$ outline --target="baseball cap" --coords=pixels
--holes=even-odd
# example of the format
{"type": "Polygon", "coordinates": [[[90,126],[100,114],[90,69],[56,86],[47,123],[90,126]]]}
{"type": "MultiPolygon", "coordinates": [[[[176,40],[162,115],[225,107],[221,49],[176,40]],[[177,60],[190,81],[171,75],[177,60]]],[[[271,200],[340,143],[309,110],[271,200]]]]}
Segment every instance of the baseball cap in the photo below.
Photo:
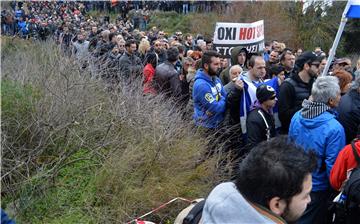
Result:
{"type": "Polygon", "coordinates": [[[263,84],[258,87],[256,91],[256,96],[260,104],[274,97],[276,97],[276,93],[274,89],[270,86],[263,84]]]}
{"type": "Polygon", "coordinates": [[[321,62],[321,57],[316,55],[314,52],[306,51],[299,56],[295,62],[295,65],[300,69],[302,69],[305,63],[309,63],[310,64],[314,62],[321,62]]]}

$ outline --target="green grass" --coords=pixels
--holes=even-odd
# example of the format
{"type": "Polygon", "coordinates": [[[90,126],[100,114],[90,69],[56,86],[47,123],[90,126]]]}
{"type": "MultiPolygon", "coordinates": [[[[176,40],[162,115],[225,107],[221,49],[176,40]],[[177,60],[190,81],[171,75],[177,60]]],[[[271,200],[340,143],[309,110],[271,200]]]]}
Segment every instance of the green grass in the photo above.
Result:
{"type": "Polygon", "coordinates": [[[19,196],[20,200],[20,213],[17,220],[20,223],[94,223],[93,218],[88,212],[86,208],[90,207],[93,202],[96,191],[94,181],[95,177],[95,172],[98,168],[98,161],[90,156],[86,149],[81,149],[68,159],[69,164],[61,169],[58,174],[53,180],[49,179],[45,180],[41,176],[45,171],[39,173],[31,179],[27,185],[24,185],[22,191],[19,196]]]}

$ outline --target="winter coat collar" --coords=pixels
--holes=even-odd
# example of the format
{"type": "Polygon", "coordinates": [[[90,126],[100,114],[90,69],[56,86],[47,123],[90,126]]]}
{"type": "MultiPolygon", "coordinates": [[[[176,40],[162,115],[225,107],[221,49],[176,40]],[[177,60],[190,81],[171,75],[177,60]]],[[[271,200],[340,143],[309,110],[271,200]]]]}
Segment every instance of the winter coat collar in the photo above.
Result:
{"type": "Polygon", "coordinates": [[[305,99],[302,104],[302,109],[301,114],[304,118],[311,119],[318,116],[326,111],[329,111],[331,108],[327,105],[323,103],[319,102],[315,102],[305,99]]]}

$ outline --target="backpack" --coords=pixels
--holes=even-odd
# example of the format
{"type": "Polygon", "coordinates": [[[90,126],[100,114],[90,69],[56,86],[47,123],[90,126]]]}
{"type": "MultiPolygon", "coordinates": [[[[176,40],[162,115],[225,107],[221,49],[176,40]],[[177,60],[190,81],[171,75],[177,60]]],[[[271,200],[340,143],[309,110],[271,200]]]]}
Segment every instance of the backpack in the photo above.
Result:
{"type": "Polygon", "coordinates": [[[182,211],[177,217],[174,223],[175,224],[198,224],[200,221],[202,217],[202,212],[205,204],[205,200],[202,198],[201,198],[193,201],[192,204],[183,210],[182,211]]]}
{"type": "Polygon", "coordinates": [[[354,139],[351,143],[352,149],[353,154],[357,162],[357,166],[352,170],[351,174],[344,187],[342,194],[344,200],[339,202],[335,202],[334,217],[331,223],[338,224],[346,224],[359,223],[360,217],[360,206],[359,208],[360,202],[360,157],[356,150],[355,143],[358,139],[354,139]]]}

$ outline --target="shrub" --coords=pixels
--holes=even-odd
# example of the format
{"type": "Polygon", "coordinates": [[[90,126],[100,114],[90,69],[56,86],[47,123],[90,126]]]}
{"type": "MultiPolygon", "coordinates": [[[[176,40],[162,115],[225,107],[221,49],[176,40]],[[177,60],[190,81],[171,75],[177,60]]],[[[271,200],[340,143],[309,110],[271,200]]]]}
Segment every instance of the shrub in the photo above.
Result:
{"type": "MultiPolygon", "coordinates": [[[[35,42],[21,41],[13,47],[8,46],[19,40],[2,40],[2,49],[11,48],[8,54],[2,56],[2,73],[6,75],[2,84],[2,102],[6,110],[2,122],[7,125],[2,126],[2,146],[3,158],[2,169],[8,168],[7,178],[2,178],[4,200],[2,205],[16,215],[16,219],[30,221],[34,223],[54,221],[55,223],[76,222],[86,216],[85,222],[124,222],[148,211],[171,198],[179,196],[192,198],[204,196],[219,179],[215,172],[215,161],[210,160],[194,169],[194,164],[205,147],[207,141],[199,136],[188,122],[181,119],[182,112],[177,109],[171,101],[164,99],[161,95],[151,98],[142,95],[141,79],[134,80],[129,84],[121,83],[115,91],[108,91],[102,80],[91,78],[96,76],[87,69],[81,70],[73,59],[64,56],[53,42],[35,42]],[[22,134],[25,127],[28,134],[22,134]],[[19,168],[15,164],[23,164],[19,168]],[[16,126],[18,120],[21,125],[16,126]]],[[[178,204],[174,207],[170,207],[152,218],[156,220],[172,220],[183,204],[178,204]]]]}

